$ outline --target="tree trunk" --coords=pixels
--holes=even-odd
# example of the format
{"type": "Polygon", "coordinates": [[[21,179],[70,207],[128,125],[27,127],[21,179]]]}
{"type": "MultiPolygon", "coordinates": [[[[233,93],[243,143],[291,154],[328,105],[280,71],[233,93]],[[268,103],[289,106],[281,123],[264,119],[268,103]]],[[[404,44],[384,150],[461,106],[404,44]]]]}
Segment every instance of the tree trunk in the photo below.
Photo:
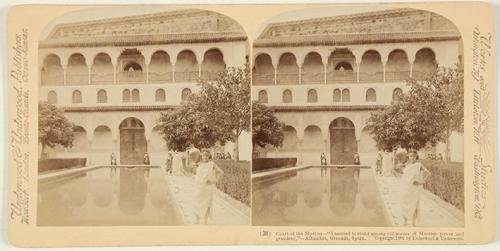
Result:
{"type": "Polygon", "coordinates": [[[44,144],[42,144],[41,156],[39,157],[42,159],[46,159],[46,157],[47,157],[45,152],[46,148],[46,145],[44,144]]]}
{"type": "Polygon", "coordinates": [[[234,160],[239,161],[239,134],[238,132],[234,138],[234,160]]]}
{"type": "Polygon", "coordinates": [[[445,163],[447,163],[451,160],[450,147],[450,140],[451,132],[449,128],[448,127],[446,131],[445,148],[445,163]]]}

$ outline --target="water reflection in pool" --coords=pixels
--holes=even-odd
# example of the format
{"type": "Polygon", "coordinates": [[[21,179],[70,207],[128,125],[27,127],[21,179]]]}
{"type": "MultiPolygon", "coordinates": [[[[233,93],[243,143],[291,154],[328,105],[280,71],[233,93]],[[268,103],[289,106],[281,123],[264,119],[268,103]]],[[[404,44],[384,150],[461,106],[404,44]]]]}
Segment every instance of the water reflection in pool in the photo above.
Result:
{"type": "Polygon", "coordinates": [[[291,225],[314,226],[390,226],[383,206],[383,202],[379,194],[372,170],[367,168],[309,168],[297,172],[296,175],[276,181],[260,181],[253,184],[253,225],[291,225]]]}
{"type": "Polygon", "coordinates": [[[47,226],[92,225],[177,225],[182,223],[179,219],[179,215],[174,205],[164,176],[159,168],[106,168],[93,169],[85,173],[55,182],[44,182],[39,184],[37,221],[38,225],[47,226]]]}

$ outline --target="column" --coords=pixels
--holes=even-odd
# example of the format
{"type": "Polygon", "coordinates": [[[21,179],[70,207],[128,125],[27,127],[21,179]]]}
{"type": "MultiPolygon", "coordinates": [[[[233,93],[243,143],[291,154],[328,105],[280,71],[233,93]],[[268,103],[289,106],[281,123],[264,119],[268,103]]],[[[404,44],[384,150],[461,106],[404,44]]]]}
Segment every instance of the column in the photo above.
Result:
{"type": "Polygon", "coordinates": [[[113,151],[115,151],[112,153],[115,153],[116,162],[119,166],[120,162],[120,149],[119,140],[115,138],[113,138],[113,143],[114,147],[113,151]]]}
{"type": "Polygon", "coordinates": [[[113,65],[113,84],[116,84],[117,82],[116,69],[116,65],[113,65]]]}
{"type": "Polygon", "coordinates": [[[280,59],[276,59],[274,55],[270,54],[269,55],[271,58],[271,62],[273,66],[274,72],[274,84],[277,85],[278,83],[278,60],[280,59]]]}
{"type": "Polygon", "coordinates": [[[299,153],[298,160],[298,164],[302,164],[303,160],[302,162],[303,157],[302,148],[302,141],[304,140],[300,139],[298,141],[298,149],[299,153]]]}
{"type": "Polygon", "coordinates": [[[356,72],[356,82],[359,83],[360,81],[360,67],[362,60],[363,55],[362,51],[358,48],[354,49],[350,49],[354,56],[355,56],[356,72]]]}
{"type": "Polygon", "coordinates": [[[176,82],[175,81],[175,65],[176,64],[172,63],[172,83],[176,82]]]}
{"type": "Polygon", "coordinates": [[[61,65],[63,69],[63,85],[66,86],[67,84],[67,66],[63,65],[61,65]]]}
{"type": "Polygon", "coordinates": [[[92,159],[93,161],[92,146],[92,140],[89,139],[88,141],[89,149],[87,155],[88,155],[87,160],[87,161],[86,165],[89,166],[93,164],[93,163],[92,159]]]}
{"type": "Polygon", "coordinates": [[[325,53],[321,53],[321,57],[322,61],[324,68],[323,66],[324,80],[324,84],[327,84],[328,65],[328,63],[329,55],[332,54],[328,51],[325,53]]]}
{"type": "Polygon", "coordinates": [[[299,65],[298,70],[298,76],[299,74],[298,79],[298,83],[299,85],[302,84],[302,65],[299,65]]]}
{"type": "Polygon", "coordinates": [[[324,84],[327,84],[327,71],[328,65],[326,64],[324,64],[324,84]]]}
{"type": "Polygon", "coordinates": [[[324,139],[324,152],[326,157],[327,155],[327,164],[331,163],[330,162],[330,158],[328,157],[329,155],[329,143],[328,139],[324,139]]]}
{"type": "Polygon", "coordinates": [[[381,54],[381,59],[383,67],[383,82],[386,82],[386,66],[388,59],[388,54],[384,53],[381,54]]]}
{"type": "Polygon", "coordinates": [[[276,86],[278,81],[277,80],[278,74],[277,67],[274,67],[274,83],[276,86]]]}
{"type": "Polygon", "coordinates": [[[198,78],[201,78],[201,70],[202,66],[201,68],[202,64],[200,64],[202,63],[198,64],[198,78]]]}
{"type": "Polygon", "coordinates": [[[416,55],[416,51],[412,50],[408,50],[407,54],[410,66],[410,78],[413,78],[413,67],[416,55]]]}
{"type": "Polygon", "coordinates": [[[383,82],[386,82],[386,63],[382,62],[383,66],[383,82]]]}
{"type": "Polygon", "coordinates": [[[113,67],[113,83],[114,85],[117,84],[117,70],[116,70],[118,65],[117,64],[117,60],[118,56],[110,54],[111,62],[111,63],[113,67]]]}
{"type": "Polygon", "coordinates": [[[357,78],[357,83],[360,83],[360,63],[356,63],[356,75],[357,73],[356,80],[357,78]]]}
{"type": "Polygon", "coordinates": [[[140,53],[144,54],[143,55],[145,60],[144,59],[145,73],[145,83],[148,84],[149,84],[149,63],[150,65],[152,58],[152,54],[154,54],[150,51],[148,50],[140,53]]]}
{"type": "Polygon", "coordinates": [[[91,85],[91,75],[92,71],[91,73],[91,67],[88,67],[88,85],[91,85]]]}

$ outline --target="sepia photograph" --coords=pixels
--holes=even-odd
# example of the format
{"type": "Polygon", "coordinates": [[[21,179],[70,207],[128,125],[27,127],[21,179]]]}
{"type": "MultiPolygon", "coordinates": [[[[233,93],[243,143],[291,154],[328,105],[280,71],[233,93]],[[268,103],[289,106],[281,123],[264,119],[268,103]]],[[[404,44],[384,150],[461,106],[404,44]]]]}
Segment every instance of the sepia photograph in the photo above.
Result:
{"type": "Polygon", "coordinates": [[[250,225],[250,75],[247,62],[249,47],[246,33],[236,21],[224,15],[210,11],[190,8],[145,6],[141,7],[121,7],[94,8],[68,13],[55,19],[47,25],[39,42],[39,131],[37,226],[190,225],[196,224],[227,225],[250,225]]]}
{"type": "Polygon", "coordinates": [[[186,247],[277,245],[429,245],[485,244],[496,240],[497,210],[495,73],[496,66],[495,6],[481,2],[301,3],[280,4],[262,3],[173,4],[123,3],[105,5],[41,4],[11,5],[6,13],[5,49],[6,77],[6,203],[6,241],[14,247],[186,247]]]}
{"type": "Polygon", "coordinates": [[[253,137],[252,190],[252,221],[254,225],[275,226],[291,226],[464,227],[464,102],[463,47],[461,34],[453,23],[444,17],[429,11],[406,8],[391,8],[374,6],[338,7],[332,8],[304,9],[281,13],[266,21],[253,41],[252,62],[252,133],[253,137]]]}

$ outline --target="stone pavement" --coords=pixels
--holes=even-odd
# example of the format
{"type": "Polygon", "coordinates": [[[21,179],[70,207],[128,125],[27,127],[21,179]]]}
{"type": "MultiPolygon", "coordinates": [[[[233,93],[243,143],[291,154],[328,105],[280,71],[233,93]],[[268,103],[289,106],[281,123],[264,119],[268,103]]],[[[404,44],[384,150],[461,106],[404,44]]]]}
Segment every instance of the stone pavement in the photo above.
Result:
{"type": "MultiPolygon", "coordinates": [[[[213,216],[208,223],[210,225],[248,225],[251,223],[250,216],[251,209],[242,203],[233,199],[221,191],[216,189],[214,194],[213,209],[213,216]]],[[[189,225],[196,224],[196,218],[194,210],[195,206],[194,201],[195,192],[194,176],[180,176],[166,175],[165,173],[167,181],[179,210],[183,216],[184,224],[189,225]]]]}
{"type": "MultiPolygon", "coordinates": [[[[463,213],[451,205],[447,203],[425,189],[421,196],[421,213],[420,222],[415,223],[417,227],[464,227],[464,222],[463,213]]],[[[376,178],[379,189],[387,210],[392,218],[392,222],[394,226],[403,226],[403,221],[401,216],[401,205],[400,201],[401,195],[401,189],[399,183],[401,178],[395,177],[388,177],[376,175],[376,178]]]]}

